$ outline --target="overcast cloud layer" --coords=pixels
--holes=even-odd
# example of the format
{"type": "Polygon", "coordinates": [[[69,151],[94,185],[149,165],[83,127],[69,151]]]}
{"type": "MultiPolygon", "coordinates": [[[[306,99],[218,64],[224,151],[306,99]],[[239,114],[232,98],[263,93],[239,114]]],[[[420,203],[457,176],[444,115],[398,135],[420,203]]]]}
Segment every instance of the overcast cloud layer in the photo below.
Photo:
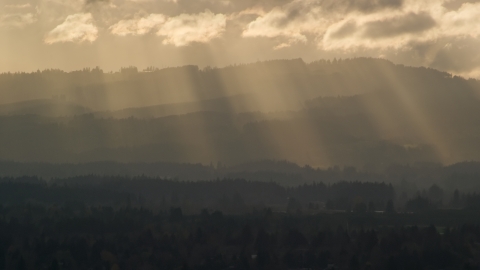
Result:
{"type": "Polygon", "coordinates": [[[398,63],[427,66],[470,77],[480,76],[480,2],[463,0],[281,0],[0,0],[0,71],[34,70],[38,68],[60,68],[69,70],[98,65],[106,69],[117,69],[125,65],[150,66],[171,66],[187,64],[212,65],[221,65],[277,58],[292,58],[301,57],[308,61],[322,58],[367,56],[384,57],[398,63]]]}

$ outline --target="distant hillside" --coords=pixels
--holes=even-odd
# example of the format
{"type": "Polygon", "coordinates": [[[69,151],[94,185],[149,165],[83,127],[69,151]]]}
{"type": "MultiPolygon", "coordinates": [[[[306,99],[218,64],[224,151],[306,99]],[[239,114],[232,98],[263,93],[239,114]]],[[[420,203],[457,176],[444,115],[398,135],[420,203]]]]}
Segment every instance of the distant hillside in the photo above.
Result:
{"type": "Polygon", "coordinates": [[[354,134],[358,137],[374,138],[399,144],[412,150],[422,144],[432,146],[438,157],[445,162],[457,162],[465,160],[479,160],[480,139],[480,101],[476,91],[461,87],[463,80],[458,80],[458,85],[452,81],[448,81],[441,87],[431,89],[425,88],[417,88],[399,83],[397,90],[379,91],[350,97],[326,98],[319,98],[308,101],[306,114],[310,117],[324,121],[334,122],[337,127],[341,127],[343,134],[354,134]]]}
{"type": "MultiPolygon", "coordinates": [[[[85,83],[83,95],[71,98],[66,87],[65,101],[34,101],[17,104],[0,118],[0,141],[5,143],[0,144],[0,159],[30,162],[90,162],[105,161],[128,162],[182,162],[207,164],[220,162],[232,165],[264,160],[288,160],[298,164],[325,167],[337,165],[351,165],[377,170],[393,164],[409,164],[430,162],[448,164],[470,160],[480,161],[480,85],[478,81],[465,79],[431,69],[406,67],[383,60],[359,58],[339,61],[321,61],[307,64],[300,60],[282,60],[205,70],[189,67],[140,72],[133,69],[124,70],[120,73],[106,74],[98,70],[75,73],[50,72],[29,74],[1,75],[0,86],[5,84],[5,78],[26,87],[28,80],[19,80],[24,76],[33,80],[50,78],[50,85],[67,86],[66,82],[85,83]],[[103,102],[101,98],[95,99],[95,95],[103,95],[112,104],[129,104],[130,108],[121,110],[105,110],[89,113],[83,106],[89,103],[93,108],[108,107],[87,101],[103,102]],[[187,90],[192,100],[171,98],[157,99],[163,95],[185,95],[187,78],[193,80],[187,90]],[[96,88],[91,85],[110,85],[117,85],[117,89],[96,88]],[[140,103],[139,97],[147,101],[140,107],[132,106],[140,103]],[[156,94],[150,97],[145,93],[151,90],[156,94]],[[80,76],[83,80],[71,79],[80,76]],[[73,105],[74,101],[84,105],[73,105]]],[[[6,90],[0,87],[0,96],[14,90],[6,90]]],[[[46,90],[39,86],[38,94],[46,90]]]]}
{"type": "MultiPolygon", "coordinates": [[[[109,176],[113,179],[120,177],[152,177],[182,181],[201,181],[219,179],[243,179],[249,181],[272,182],[286,186],[295,186],[316,183],[332,184],[344,181],[353,182],[366,182],[391,183],[398,187],[398,191],[402,190],[412,194],[420,189],[428,188],[433,184],[439,185],[453,193],[454,188],[469,192],[480,191],[480,184],[478,180],[480,176],[480,162],[464,162],[446,166],[436,163],[416,163],[408,165],[393,164],[379,171],[373,171],[347,166],[342,167],[338,166],[327,168],[314,168],[310,166],[300,166],[294,163],[283,161],[263,160],[240,164],[233,166],[226,166],[221,164],[209,165],[164,162],[148,163],[133,163],[99,162],[75,164],[69,163],[23,163],[7,161],[0,161],[0,177],[17,177],[26,176],[39,177],[48,181],[57,178],[72,178],[89,175],[102,176],[109,176]]],[[[82,184],[96,184],[83,179],[82,184]]]]}
{"type": "Polygon", "coordinates": [[[480,86],[475,80],[463,81],[445,73],[430,69],[407,67],[379,59],[359,58],[355,59],[328,61],[323,60],[306,64],[301,59],[287,60],[278,60],[216,68],[199,69],[196,65],[139,72],[136,68],[126,68],[114,73],[105,73],[99,69],[85,69],[81,71],[65,72],[58,70],[48,70],[34,73],[0,74],[0,102],[11,103],[36,99],[49,99],[53,96],[64,96],[67,100],[97,111],[115,111],[128,108],[154,106],[162,104],[183,103],[246,94],[254,95],[247,106],[253,110],[269,111],[278,110],[299,109],[306,100],[321,96],[346,96],[384,89],[388,89],[400,82],[417,88],[442,89],[453,86],[457,89],[470,88],[478,90],[480,86]]]}
{"type": "Polygon", "coordinates": [[[39,99],[7,104],[0,104],[0,115],[35,115],[51,117],[64,117],[69,116],[80,115],[91,112],[90,109],[71,102],[64,101],[56,99],[39,99]]]}
{"type": "Polygon", "coordinates": [[[101,118],[126,118],[130,117],[141,118],[151,118],[162,117],[172,115],[180,115],[189,113],[207,111],[214,112],[235,113],[255,111],[259,109],[257,106],[254,106],[254,99],[251,95],[243,94],[244,95],[239,95],[198,101],[181,103],[165,104],[150,106],[130,108],[114,111],[96,112],[94,115],[101,118]]]}

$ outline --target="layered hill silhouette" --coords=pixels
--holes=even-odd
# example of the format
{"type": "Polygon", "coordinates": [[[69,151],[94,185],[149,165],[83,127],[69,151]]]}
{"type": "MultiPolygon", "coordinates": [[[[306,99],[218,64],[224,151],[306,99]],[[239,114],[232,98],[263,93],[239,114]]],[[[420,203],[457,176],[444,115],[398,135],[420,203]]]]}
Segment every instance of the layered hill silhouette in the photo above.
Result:
{"type": "Polygon", "coordinates": [[[70,116],[81,115],[91,113],[91,109],[79,105],[72,102],[65,101],[57,99],[38,99],[6,104],[0,104],[0,115],[4,116],[21,115],[36,115],[49,117],[70,116]]]}
{"type": "Polygon", "coordinates": [[[149,69],[140,73],[136,68],[127,68],[115,73],[105,73],[99,69],[72,72],[46,71],[28,74],[0,74],[0,96],[3,103],[18,103],[0,106],[0,141],[0,159],[35,162],[84,162],[107,161],[130,162],[185,162],[209,164],[219,162],[232,165],[265,159],[284,160],[315,166],[351,165],[372,167],[384,167],[394,163],[437,162],[447,164],[469,160],[480,160],[480,83],[435,70],[396,65],[386,60],[360,58],[354,59],[306,63],[301,60],[280,60],[219,68],[200,69],[194,66],[162,69],[149,69]]]}
{"type": "Polygon", "coordinates": [[[222,112],[226,113],[237,112],[249,112],[258,110],[260,108],[255,105],[253,95],[245,94],[240,95],[230,96],[197,101],[157,105],[141,107],[136,107],[113,111],[109,111],[95,112],[94,115],[101,118],[127,118],[131,117],[138,118],[154,118],[172,115],[180,115],[190,113],[206,111],[213,112],[222,112]]]}
{"type": "MultiPolygon", "coordinates": [[[[0,103],[11,103],[36,99],[49,99],[56,96],[61,96],[65,99],[96,111],[112,110],[114,111],[128,108],[152,106],[164,104],[192,102],[249,93],[256,96],[259,107],[277,103],[276,110],[282,110],[286,107],[295,107],[302,106],[305,100],[322,96],[331,96],[360,94],[371,91],[389,89],[396,83],[400,82],[416,88],[444,89],[456,81],[451,75],[430,69],[420,68],[412,68],[394,64],[386,60],[360,58],[356,59],[328,61],[324,60],[305,64],[301,59],[287,60],[278,60],[231,66],[220,68],[210,68],[200,69],[196,66],[189,66],[160,69],[149,69],[140,73],[136,68],[124,68],[114,73],[105,73],[99,68],[70,72],[55,70],[48,70],[31,73],[0,74],[0,103]]],[[[476,81],[466,81],[457,87],[479,87],[476,81]]]]}

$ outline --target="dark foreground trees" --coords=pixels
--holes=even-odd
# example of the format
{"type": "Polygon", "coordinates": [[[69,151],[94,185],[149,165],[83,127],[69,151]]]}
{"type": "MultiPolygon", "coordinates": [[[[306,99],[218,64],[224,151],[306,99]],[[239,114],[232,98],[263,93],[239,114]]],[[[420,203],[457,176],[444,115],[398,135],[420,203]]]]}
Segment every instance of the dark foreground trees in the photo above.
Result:
{"type": "Polygon", "coordinates": [[[405,212],[397,204],[392,185],[380,183],[342,182],[333,185],[316,184],[285,188],[274,183],[239,180],[221,180],[197,182],[186,182],[140,177],[135,178],[85,176],[46,182],[34,177],[0,178],[0,269],[253,269],[412,269],[477,269],[480,265],[480,225],[479,196],[475,194],[454,194],[452,202],[457,208],[424,207],[431,204],[428,198],[419,196],[407,201],[405,212]]]}
{"type": "MultiPolygon", "coordinates": [[[[410,226],[406,225],[392,226],[359,227],[344,218],[349,213],[311,216],[307,215],[292,215],[260,211],[254,214],[231,216],[205,210],[199,215],[184,216],[179,209],[173,208],[166,212],[154,213],[149,209],[129,208],[114,210],[107,207],[91,207],[82,212],[72,212],[65,208],[30,206],[2,207],[0,213],[0,269],[301,269],[325,269],[330,266],[334,269],[477,269],[480,265],[480,225],[462,225],[451,228],[428,226],[410,226]]],[[[397,217],[396,222],[407,221],[397,217]]],[[[386,214],[376,214],[380,216],[393,216],[386,214]]]]}

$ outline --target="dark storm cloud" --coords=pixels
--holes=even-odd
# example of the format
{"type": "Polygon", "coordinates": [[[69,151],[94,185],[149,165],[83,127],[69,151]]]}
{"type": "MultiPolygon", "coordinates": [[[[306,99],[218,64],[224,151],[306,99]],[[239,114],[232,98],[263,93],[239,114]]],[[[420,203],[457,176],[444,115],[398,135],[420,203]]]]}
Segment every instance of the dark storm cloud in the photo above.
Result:
{"type": "Polygon", "coordinates": [[[480,1],[480,0],[450,0],[452,1],[447,1],[442,5],[446,8],[450,10],[456,10],[460,8],[463,4],[468,3],[479,3],[480,1]]]}
{"type": "Polygon", "coordinates": [[[352,21],[348,21],[336,30],[331,33],[330,36],[331,38],[336,39],[340,39],[344,38],[353,34],[357,31],[357,24],[355,21],[351,20],[352,21]]]}
{"type": "MultiPolygon", "coordinates": [[[[338,10],[353,11],[372,12],[380,9],[389,8],[400,8],[403,4],[404,0],[321,0],[319,1],[313,1],[313,3],[321,7],[325,10],[338,10]]],[[[275,3],[275,6],[279,6],[288,2],[294,2],[292,1],[277,1],[266,0],[262,1],[251,1],[256,4],[261,3],[261,5],[272,6],[272,3],[275,3]]],[[[236,0],[232,2],[239,2],[243,0],[236,0]]]]}
{"type": "Polygon", "coordinates": [[[101,3],[109,3],[112,1],[110,0],[85,0],[85,4],[88,5],[96,4],[101,3]]]}
{"type": "Polygon", "coordinates": [[[392,37],[404,34],[410,34],[422,32],[429,29],[433,28],[436,24],[435,20],[427,13],[414,14],[416,13],[409,13],[402,16],[376,21],[369,22],[365,25],[364,36],[368,38],[379,38],[392,37]]]}
{"type": "MultiPolygon", "coordinates": [[[[208,9],[217,12],[238,12],[249,8],[260,7],[267,11],[290,4],[295,0],[226,0],[222,1],[214,0],[178,0],[174,3],[180,8],[178,9],[188,13],[193,12],[199,12],[208,9]]],[[[400,8],[405,0],[316,0],[318,1],[303,0],[305,3],[310,2],[314,5],[320,7],[327,11],[340,11],[344,12],[359,11],[366,13],[387,8],[400,8]]]]}
{"type": "Polygon", "coordinates": [[[393,50],[384,52],[385,57],[395,62],[411,66],[425,66],[463,76],[467,77],[480,78],[480,53],[478,49],[480,46],[480,41],[476,38],[463,36],[455,38],[449,37],[445,37],[423,42],[412,42],[408,44],[408,50],[393,51],[393,50]]]}
{"type": "Polygon", "coordinates": [[[322,8],[332,10],[343,9],[347,11],[353,11],[355,10],[367,13],[375,11],[380,9],[391,8],[400,8],[403,4],[404,0],[324,0],[319,2],[322,8]]]}
{"type": "MultiPolygon", "coordinates": [[[[463,37],[447,40],[445,39],[440,42],[441,47],[436,49],[432,60],[429,66],[442,70],[448,70],[457,73],[468,73],[477,69],[480,65],[480,53],[477,51],[480,46],[480,40],[469,37],[463,37]]],[[[436,43],[431,43],[429,47],[430,51],[436,48],[436,43]]]]}
{"type": "Polygon", "coordinates": [[[283,16],[275,21],[276,26],[279,27],[283,27],[305,14],[304,10],[296,6],[286,11],[285,16],[283,16]]]}
{"type": "Polygon", "coordinates": [[[0,26],[14,27],[18,28],[22,28],[28,25],[35,23],[37,20],[36,15],[32,13],[27,13],[21,14],[23,13],[18,13],[16,14],[1,15],[0,18],[0,26]]]}

